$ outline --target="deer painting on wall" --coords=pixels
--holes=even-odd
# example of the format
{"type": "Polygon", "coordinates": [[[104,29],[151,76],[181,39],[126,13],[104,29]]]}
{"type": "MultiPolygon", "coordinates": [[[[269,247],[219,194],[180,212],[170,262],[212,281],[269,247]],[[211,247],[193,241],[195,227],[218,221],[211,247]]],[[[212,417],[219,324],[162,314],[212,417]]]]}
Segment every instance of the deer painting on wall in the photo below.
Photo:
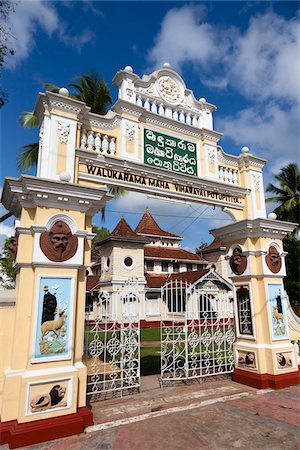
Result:
{"type": "Polygon", "coordinates": [[[68,352],[70,337],[70,307],[73,289],[73,279],[70,277],[41,277],[39,287],[39,299],[38,316],[37,321],[38,325],[35,348],[35,358],[44,358],[48,356],[53,358],[56,355],[63,355],[68,352]]]}

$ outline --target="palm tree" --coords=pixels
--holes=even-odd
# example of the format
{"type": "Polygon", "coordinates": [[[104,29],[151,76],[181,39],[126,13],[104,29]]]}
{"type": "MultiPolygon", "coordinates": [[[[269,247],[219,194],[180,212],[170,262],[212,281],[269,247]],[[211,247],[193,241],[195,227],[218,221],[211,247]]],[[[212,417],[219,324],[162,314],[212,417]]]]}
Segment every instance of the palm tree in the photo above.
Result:
{"type": "MultiPolygon", "coordinates": [[[[104,80],[96,73],[82,75],[72,83],[67,84],[77,90],[70,93],[70,97],[84,102],[91,108],[91,112],[98,114],[105,114],[112,103],[112,101],[108,86],[104,80]]],[[[23,146],[23,150],[18,157],[18,169],[21,171],[27,171],[32,167],[37,166],[39,143],[34,143],[23,146]]],[[[20,121],[21,125],[25,128],[34,128],[38,126],[38,120],[32,111],[28,111],[21,114],[20,121]]],[[[43,86],[48,90],[52,92],[58,93],[60,88],[52,84],[46,83],[43,86]]]]}
{"type": "MultiPolygon", "coordinates": [[[[272,184],[268,185],[266,190],[276,195],[267,199],[268,202],[275,202],[280,204],[274,210],[280,220],[285,220],[295,222],[299,224],[300,212],[300,174],[297,164],[291,163],[281,169],[280,173],[274,177],[279,183],[279,187],[272,184]]],[[[292,307],[295,313],[299,315],[299,309],[300,287],[300,267],[299,263],[300,249],[300,242],[297,233],[298,226],[293,233],[283,238],[283,248],[287,255],[285,260],[287,275],[284,279],[284,285],[288,295],[292,307]]]]}
{"type": "Polygon", "coordinates": [[[279,183],[279,187],[272,184],[268,184],[266,191],[277,195],[266,199],[267,202],[275,202],[280,204],[274,210],[279,220],[285,220],[299,223],[300,215],[300,172],[297,164],[291,163],[281,169],[280,173],[274,177],[279,183]]]}

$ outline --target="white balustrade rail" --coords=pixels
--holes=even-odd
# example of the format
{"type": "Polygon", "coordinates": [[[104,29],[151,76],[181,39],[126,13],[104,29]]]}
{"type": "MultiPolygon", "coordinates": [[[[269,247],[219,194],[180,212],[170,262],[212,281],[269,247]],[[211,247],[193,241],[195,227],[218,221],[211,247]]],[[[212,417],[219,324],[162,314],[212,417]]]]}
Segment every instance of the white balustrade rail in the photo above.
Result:
{"type": "Polygon", "coordinates": [[[115,155],[116,151],[116,138],[105,135],[98,132],[95,132],[91,130],[88,131],[84,128],[81,129],[80,144],[80,148],[85,150],[94,151],[97,153],[107,155],[115,155]]]}
{"type": "Polygon", "coordinates": [[[233,184],[238,184],[238,170],[235,169],[222,166],[219,166],[218,171],[219,176],[219,180],[222,182],[233,184]]]}
{"type": "Polygon", "coordinates": [[[179,122],[192,126],[199,128],[205,128],[212,129],[212,121],[211,112],[207,110],[203,109],[203,111],[197,113],[178,107],[179,108],[174,108],[170,106],[167,106],[162,103],[158,102],[147,97],[143,97],[139,94],[136,99],[136,104],[141,107],[145,108],[146,110],[179,122]],[[207,123],[208,119],[203,119],[206,113],[209,117],[209,123],[207,123]]]}

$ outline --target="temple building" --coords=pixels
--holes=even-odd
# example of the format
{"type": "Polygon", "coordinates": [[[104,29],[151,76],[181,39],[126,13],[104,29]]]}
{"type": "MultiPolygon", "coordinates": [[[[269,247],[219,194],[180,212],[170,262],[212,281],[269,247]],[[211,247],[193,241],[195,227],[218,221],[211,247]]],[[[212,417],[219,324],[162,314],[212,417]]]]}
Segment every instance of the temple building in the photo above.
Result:
{"type": "Polygon", "coordinates": [[[98,242],[100,252],[99,259],[94,261],[90,269],[90,274],[87,278],[87,293],[86,310],[91,320],[104,312],[101,308],[101,297],[106,298],[125,286],[128,280],[135,283],[139,296],[132,294],[130,303],[125,308],[126,314],[136,316],[147,322],[159,321],[166,318],[170,315],[184,313],[187,307],[178,300],[180,296],[179,291],[184,290],[190,286],[194,288],[201,289],[202,297],[197,299],[196,314],[207,309],[211,315],[233,315],[232,294],[232,286],[226,278],[227,273],[222,242],[215,243],[201,250],[203,254],[208,254],[207,259],[199,254],[188,251],[180,247],[181,237],[162,229],[154,219],[149,210],[146,210],[134,231],[123,217],[110,235],[98,242]],[[172,295],[167,300],[165,291],[166,287],[172,284],[173,288],[172,295]],[[219,266],[221,274],[216,270],[219,266]]]}

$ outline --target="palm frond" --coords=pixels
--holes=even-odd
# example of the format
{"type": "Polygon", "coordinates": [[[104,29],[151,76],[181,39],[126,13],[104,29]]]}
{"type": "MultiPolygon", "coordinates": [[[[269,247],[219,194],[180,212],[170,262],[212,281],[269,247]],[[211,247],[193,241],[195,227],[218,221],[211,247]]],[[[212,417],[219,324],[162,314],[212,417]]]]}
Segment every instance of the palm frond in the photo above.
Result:
{"type": "Polygon", "coordinates": [[[266,191],[271,192],[275,195],[266,199],[267,202],[280,203],[274,210],[279,220],[285,220],[299,223],[300,217],[300,173],[297,164],[291,163],[281,169],[280,173],[275,176],[275,178],[279,183],[279,187],[272,184],[268,184],[266,191]]]}
{"type": "Polygon", "coordinates": [[[48,91],[56,93],[58,93],[60,89],[61,88],[57,86],[50,83],[43,83],[43,87],[48,91]]]}
{"type": "Polygon", "coordinates": [[[29,144],[22,146],[23,150],[19,155],[17,159],[18,163],[18,169],[21,171],[27,171],[31,168],[37,165],[38,157],[39,145],[38,141],[37,143],[29,144]]]}
{"type": "Polygon", "coordinates": [[[27,112],[23,112],[19,118],[20,124],[25,128],[34,128],[38,127],[39,123],[39,122],[38,118],[34,115],[33,111],[25,111],[27,112]]]}

